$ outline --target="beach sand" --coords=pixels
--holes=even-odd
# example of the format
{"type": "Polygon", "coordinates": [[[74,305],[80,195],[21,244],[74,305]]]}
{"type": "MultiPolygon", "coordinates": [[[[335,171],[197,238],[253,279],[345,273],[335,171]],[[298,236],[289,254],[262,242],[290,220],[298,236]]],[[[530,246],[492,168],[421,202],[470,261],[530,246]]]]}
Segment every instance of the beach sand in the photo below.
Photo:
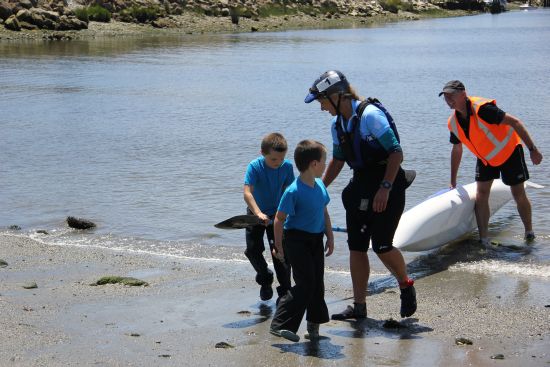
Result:
{"type": "MultiPolygon", "coordinates": [[[[401,321],[401,329],[388,329],[381,326],[389,318],[400,320],[398,289],[391,288],[368,297],[368,319],[357,322],[330,322],[321,326],[321,333],[327,337],[316,343],[304,340],[294,343],[270,335],[268,331],[275,301],[261,302],[249,263],[196,260],[77,246],[51,246],[18,235],[0,235],[0,258],[9,264],[0,268],[0,366],[7,366],[359,366],[548,366],[550,362],[550,313],[547,280],[486,275],[457,270],[440,272],[417,280],[418,310],[413,317],[401,321]],[[131,287],[119,285],[89,286],[104,275],[132,276],[149,282],[149,287],[131,287]],[[456,345],[455,338],[471,339],[473,345],[456,345]],[[24,285],[37,282],[37,288],[25,290],[24,285]],[[230,348],[216,348],[221,341],[230,344],[230,348]],[[500,353],[504,359],[491,359],[500,353]]],[[[328,273],[326,277],[326,299],[330,312],[339,312],[349,301],[351,280],[348,274],[328,273]]],[[[304,336],[305,320],[298,334],[304,336]]]]}

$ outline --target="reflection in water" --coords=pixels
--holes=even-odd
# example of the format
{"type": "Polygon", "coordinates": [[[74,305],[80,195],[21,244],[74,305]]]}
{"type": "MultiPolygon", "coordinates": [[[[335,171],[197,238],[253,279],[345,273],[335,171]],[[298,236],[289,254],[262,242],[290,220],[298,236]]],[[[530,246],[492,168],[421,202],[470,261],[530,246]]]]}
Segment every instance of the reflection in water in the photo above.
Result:
{"type": "Polygon", "coordinates": [[[329,338],[322,338],[321,340],[315,341],[311,341],[288,344],[273,344],[273,347],[279,348],[283,352],[294,353],[299,355],[316,357],[321,359],[336,360],[342,359],[346,357],[342,352],[344,347],[339,345],[335,345],[331,343],[329,338]]]}
{"type": "MultiPolygon", "coordinates": [[[[417,280],[449,269],[452,265],[476,262],[481,260],[504,259],[508,261],[515,261],[528,255],[532,250],[532,246],[520,246],[512,245],[506,246],[498,243],[487,247],[480,245],[477,240],[470,239],[466,239],[455,242],[419,256],[406,265],[410,277],[417,280]]],[[[394,276],[385,276],[369,283],[368,290],[369,294],[378,294],[389,288],[392,288],[397,286],[394,276]]]]}
{"type": "Polygon", "coordinates": [[[30,40],[14,42],[0,40],[0,55],[5,58],[35,58],[46,59],[50,57],[74,57],[78,58],[127,56],[147,54],[168,57],[171,53],[176,55],[187,52],[208,52],[225,49],[230,50],[236,46],[241,47],[245,46],[249,49],[261,47],[266,44],[273,46],[294,44],[299,47],[304,42],[322,43],[323,39],[313,40],[298,35],[283,37],[277,35],[231,34],[185,35],[173,35],[155,36],[151,35],[130,37],[98,37],[90,39],[74,40],[67,42],[60,42],[41,40],[30,40]],[[262,38],[259,45],[258,38],[262,38]]]}
{"type": "Polygon", "coordinates": [[[368,317],[361,320],[344,320],[343,323],[348,323],[352,330],[346,329],[344,330],[332,329],[328,332],[332,335],[356,339],[368,338],[369,337],[373,338],[382,335],[386,337],[390,337],[394,336],[400,339],[411,339],[418,338],[417,334],[434,331],[432,328],[418,324],[419,319],[413,318],[407,318],[400,321],[396,321],[392,319],[386,320],[376,320],[368,317]]]}
{"type": "MultiPolygon", "coordinates": [[[[224,328],[228,328],[232,329],[239,328],[237,329],[247,328],[267,321],[272,316],[273,312],[273,307],[269,304],[261,302],[258,305],[260,311],[254,314],[262,316],[258,318],[248,319],[243,320],[229,323],[223,325],[224,328]]],[[[242,315],[249,315],[248,311],[242,313],[242,315]]]]}

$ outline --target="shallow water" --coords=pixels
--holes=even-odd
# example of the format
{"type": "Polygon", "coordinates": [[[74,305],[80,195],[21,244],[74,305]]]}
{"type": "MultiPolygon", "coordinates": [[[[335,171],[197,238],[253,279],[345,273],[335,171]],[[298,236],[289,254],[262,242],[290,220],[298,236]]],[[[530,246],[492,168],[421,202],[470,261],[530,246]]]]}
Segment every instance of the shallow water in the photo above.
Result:
{"type": "MultiPolygon", "coordinates": [[[[330,146],[329,116],[321,112],[317,104],[306,105],[302,102],[310,83],[325,69],[340,68],[363,95],[381,99],[397,121],[405,154],[404,166],[418,171],[417,179],[408,191],[407,209],[448,184],[450,147],[446,125],[449,109],[437,95],[443,84],[450,79],[462,79],[471,94],[495,98],[502,109],[522,119],[548,161],[550,100],[547,88],[550,72],[550,10],[539,10],[389,24],[376,29],[320,30],[162,38],[98,39],[86,41],[13,43],[0,41],[0,229],[16,223],[24,229],[20,232],[48,243],[106,247],[218,261],[244,261],[244,231],[225,231],[214,228],[213,224],[244,211],[242,184],[246,164],[258,155],[260,138],[271,131],[280,131],[287,137],[291,150],[303,138],[314,138],[330,146]],[[63,219],[70,214],[95,220],[99,228],[84,234],[67,229],[63,219]],[[46,229],[50,235],[35,234],[36,229],[46,229]]],[[[522,241],[523,228],[513,204],[509,203],[491,219],[491,235],[507,246],[465,258],[463,247],[474,247],[475,233],[461,243],[428,254],[406,253],[405,258],[419,277],[424,273],[413,266],[427,267],[431,259],[445,258],[448,264],[469,271],[545,276],[550,268],[549,189],[529,190],[534,212],[533,218],[538,240],[527,248],[522,241]]],[[[339,196],[350,175],[346,170],[330,188],[332,200],[329,208],[334,225],[345,226],[345,217],[339,196]]],[[[326,263],[336,274],[347,269],[347,249],[344,235],[337,233],[337,251],[326,263]]],[[[475,159],[465,152],[459,174],[462,185],[473,181],[475,159]]],[[[550,176],[545,160],[541,166],[528,165],[534,182],[549,186],[550,176]]],[[[375,259],[373,273],[383,278],[388,272],[375,259]]],[[[430,272],[441,268],[432,264],[430,272]]]]}

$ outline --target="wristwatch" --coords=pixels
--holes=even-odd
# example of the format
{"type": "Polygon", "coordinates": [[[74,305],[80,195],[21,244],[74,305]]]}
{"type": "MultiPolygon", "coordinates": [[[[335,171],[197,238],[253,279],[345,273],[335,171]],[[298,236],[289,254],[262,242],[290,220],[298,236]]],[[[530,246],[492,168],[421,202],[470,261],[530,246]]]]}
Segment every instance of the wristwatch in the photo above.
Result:
{"type": "Polygon", "coordinates": [[[381,188],[385,188],[386,189],[391,190],[392,186],[392,183],[386,180],[383,180],[380,185],[381,188]]]}

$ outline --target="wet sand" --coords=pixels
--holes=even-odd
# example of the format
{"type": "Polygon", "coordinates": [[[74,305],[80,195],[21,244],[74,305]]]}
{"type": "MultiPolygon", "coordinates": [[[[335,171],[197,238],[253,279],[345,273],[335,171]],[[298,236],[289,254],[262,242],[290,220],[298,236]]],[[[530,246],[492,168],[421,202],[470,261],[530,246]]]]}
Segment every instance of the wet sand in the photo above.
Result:
{"type": "MultiPolygon", "coordinates": [[[[401,321],[398,329],[383,328],[384,321],[390,318],[400,320],[398,289],[391,288],[368,297],[368,319],[358,322],[331,322],[321,326],[321,333],[327,337],[316,343],[304,340],[294,343],[272,336],[268,332],[275,301],[259,302],[258,287],[254,282],[250,265],[244,262],[212,262],[75,246],[52,246],[14,235],[0,235],[0,258],[9,264],[0,268],[0,365],[17,366],[158,366],[314,366],[351,365],[418,366],[547,366],[550,362],[550,312],[547,280],[483,275],[459,271],[444,271],[416,280],[419,308],[413,317],[401,321]],[[149,282],[149,287],[128,287],[119,285],[89,286],[104,275],[132,276],[149,282]],[[472,340],[472,345],[456,346],[455,339],[460,337],[472,340]],[[24,289],[23,285],[37,282],[37,289],[24,289]],[[220,341],[229,344],[230,348],[215,348],[220,341]],[[500,353],[504,359],[491,359],[500,353]]],[[[339,312],[350,300],[350,280],[347,274],[329,273],[326,277],[326,297],[330,313],[339,312]]],[[[298,333],[303,337],[305,321],[298,333]]]]}

